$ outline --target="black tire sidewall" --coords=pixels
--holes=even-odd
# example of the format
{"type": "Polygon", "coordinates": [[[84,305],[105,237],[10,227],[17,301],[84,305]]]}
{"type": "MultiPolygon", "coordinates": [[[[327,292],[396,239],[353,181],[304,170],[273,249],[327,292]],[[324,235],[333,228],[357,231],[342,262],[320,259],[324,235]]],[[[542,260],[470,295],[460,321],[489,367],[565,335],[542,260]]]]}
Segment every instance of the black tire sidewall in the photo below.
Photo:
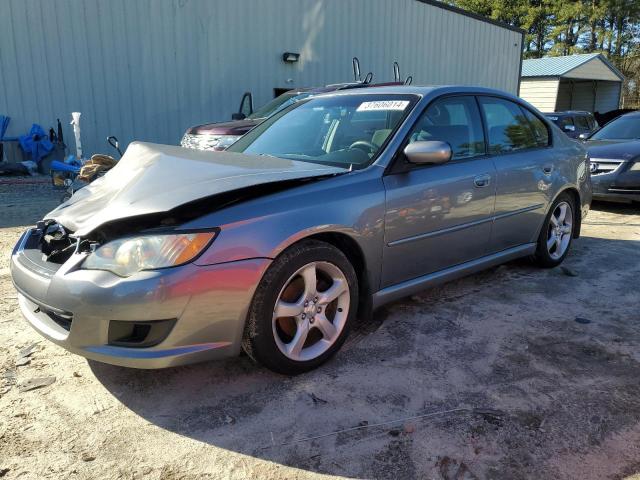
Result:
{"type": "Polygon", "coordinates": [[[331,244],[315,240],[306,240],[292,246],[276,258],[263,277],[254,295],[247,317],[243,347],[247,354],[254,360],[277,372],[285,374],[297,374],[313,369],[323,363],[339,350],[346,338],[357,314],[358,296],[358,286],[357,277],[352,265],[344,254],[331,244]],[[340,269],[346,277],[350,294],[350,305],[346,322],[337,340],[325,353],[312,360],[301,362],[294,361],[284,355],[278,347],[273,336],[272,323],[272,314],[275,303],[284,285],[297,270],[314,261],[331,263],[340,269]]]}

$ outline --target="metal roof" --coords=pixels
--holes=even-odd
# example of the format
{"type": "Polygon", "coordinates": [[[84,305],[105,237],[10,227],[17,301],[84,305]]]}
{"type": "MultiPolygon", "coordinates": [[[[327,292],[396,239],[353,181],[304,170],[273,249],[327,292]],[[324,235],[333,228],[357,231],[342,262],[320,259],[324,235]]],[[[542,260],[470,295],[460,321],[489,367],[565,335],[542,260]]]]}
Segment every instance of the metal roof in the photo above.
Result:
{"type": "Polygon", "coordinates": [[[579,54],[567,56],[548,57],[537,59],[528,59],[523,61],[521,77],[560,77],[594,59],[598,58],[618,76],[622,81],[624,77],[601,53],[591,53],[589,54],[579,54]]]}

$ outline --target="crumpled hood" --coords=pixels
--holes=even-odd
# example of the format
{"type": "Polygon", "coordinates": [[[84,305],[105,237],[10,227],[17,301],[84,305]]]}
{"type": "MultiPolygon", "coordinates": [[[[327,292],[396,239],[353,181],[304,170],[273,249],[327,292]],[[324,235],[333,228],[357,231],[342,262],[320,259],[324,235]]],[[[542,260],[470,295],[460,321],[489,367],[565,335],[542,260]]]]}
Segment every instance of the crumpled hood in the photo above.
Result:
{"type": "Polygon", "coordinates": [[[253,156],[237,153],[200,151],[173,146],[138,142],[132,142],[117,165],[105,175],[75,193],[72,198],[46,215],[44,219],[53,219],[79,236],[85,235],[101,225],[114,220],[147,214],[164,212],[198,199],[251,186],[288,180],[343,173],[348,169],[267,156],[253,156]]]}

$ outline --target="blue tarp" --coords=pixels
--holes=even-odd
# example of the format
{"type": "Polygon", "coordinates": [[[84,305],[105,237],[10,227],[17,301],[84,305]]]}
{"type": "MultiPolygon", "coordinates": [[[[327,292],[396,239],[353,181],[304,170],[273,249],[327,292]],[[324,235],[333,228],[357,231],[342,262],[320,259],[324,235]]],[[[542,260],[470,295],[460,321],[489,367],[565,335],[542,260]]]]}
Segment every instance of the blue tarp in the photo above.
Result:
{"type": "Polygon", "coordinates": [[[29,133],[29,134],[20,136],[19,141],[21,148],[26,152],[31,154],[31,160],[37,163],[39,163],[43,157],[50,153],[53,148],[53,146],[48,136],[42,127],[37,124],[33,124],[29,133]]]}
{"type": "Polygon", "coordinates": [[[10,117],[6,116],[0,115],[0,141],[2,141],[3,140],[10,121],[10,117]]]}

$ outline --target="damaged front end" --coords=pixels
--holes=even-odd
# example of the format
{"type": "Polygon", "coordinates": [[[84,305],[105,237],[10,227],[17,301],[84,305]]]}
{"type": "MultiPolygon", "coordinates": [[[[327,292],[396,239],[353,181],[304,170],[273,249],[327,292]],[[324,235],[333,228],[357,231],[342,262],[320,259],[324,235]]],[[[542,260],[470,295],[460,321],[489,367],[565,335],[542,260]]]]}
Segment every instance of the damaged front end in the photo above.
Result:
{"type": "Polygon", "coordinates": [[[207,232],[182,232],[180,226],[197,218],[237,203],[268,195],[306,183],[349,172],[345,168],[332,167],[278,158],[249,156],[244,154],[223,152],[216,153],[195,151],[176,147],[133,142],[116,166],[104,176],[76,193],[71,199],[48,214],[36,227],[29,241],[42,257],[43,262],[58,265],[65,263],[74,253],[88,257],[74,268],[106,270],[121,276],[128,276],[136,271],[175,266],[194,259],[211,243],[217,234],[217,225],[211,225],[207,232]],[[133,264],[136,268],[125,268],[127,263],[133,264]]]}
{"type": "Polygon", "coordinates": [[[140,271],[161,269],[183,265],[196,259],[212,244],[221,230],[216,226],[196,230],[185,230],[181,226],[200,217],[231,206],[320,180],[324,177],[311,177],[261,184],[204,197],[164,212],[159,212],[117,219],[106,223],[82,235],[78,235],[54,219],[40,220],[28,236],[24,253],[42,268],[54,272],[75,254],[73,270],[104,270],[125,278],[140,271]]]}
{"type": "Polygon", "coordinates": [[[42,260],[56,264],[62,264],[67,261],[70,257],[78,248],[78,240],[71,237],[64,227],[53,220],[41,221],[37,223],[35,228],[30,237],[31,242],[36,243],[42,254],[42,260]]]}

